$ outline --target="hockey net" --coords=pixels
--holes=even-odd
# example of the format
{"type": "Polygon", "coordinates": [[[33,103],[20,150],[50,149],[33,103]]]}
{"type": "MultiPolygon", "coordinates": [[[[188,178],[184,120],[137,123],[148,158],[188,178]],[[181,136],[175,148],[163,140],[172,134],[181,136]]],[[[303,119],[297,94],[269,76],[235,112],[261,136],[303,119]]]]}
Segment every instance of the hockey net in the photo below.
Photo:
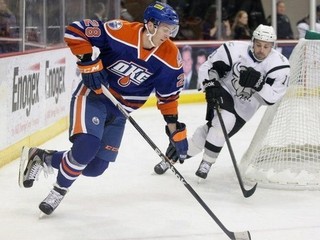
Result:
{"type": "Polygon", "coordinates": [[[320,40],[311,40],[301,39],[295,47],[289,59],[291,67],[290,80],[288,89],[286,94],[281,101],[274,105],[267,108],[249,147],[243,156],[240,163],[240,169],[245,182],[250,183],[258,182],[259,186],[270,188],[291,189],[299,189],[320,190],[320,40]]]}

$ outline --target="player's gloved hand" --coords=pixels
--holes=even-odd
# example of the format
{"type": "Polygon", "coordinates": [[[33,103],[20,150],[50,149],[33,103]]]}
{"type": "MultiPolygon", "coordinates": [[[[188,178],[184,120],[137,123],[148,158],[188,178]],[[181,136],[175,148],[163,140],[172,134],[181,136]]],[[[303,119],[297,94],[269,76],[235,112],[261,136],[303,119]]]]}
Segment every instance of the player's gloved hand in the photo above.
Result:
{"type": "Polygon", "coordinates": [[[264,76],[263,78],[262,74],[251,67],[249,67],[241,66],[239,83],[241,86],[246,87],[252,88],[257,91],[260,91],[265,83],[264,76]]]}
{"type": "Polygon", "coordinates": [[[208,104],[209,108],[213,109],[215,105],[215,102],[222,103],[222,97],[223,89],[220,83],[220,82],[215,79],[207,80],[206,78],[203,82],[203,88],[205,92],[205,97],[208,104]]]}
{"type": "Polygon", "coordinates": [[[101,84],[107,86],[107,73],[103,66],[101,59],[97,58],[97,59],[93,61],[81,62],[77,62],[80,72],[81,72],[84,85],[88,87],[89,89],[94,90],[96,94],[100,94],[102,93],[101,84]]]}
{"type": "MultiPolygon", "coordinates": [[[[174,163],[177,162],[178,158],[179,160],[179,154],[178,156],[175,146],[170,142],[172,141],[170,141],[165,154],[167,158],[174,162],[174,163]]],[[[185,161],[183,160],[178,161],[182,164],[185,161]]]]}
{"type": "Polygon", "coordinates": [[[187,140],[187,136],[186,125],[183,123],[177,122],[176,125],[176,130],[172,133],[170,133],[170,129],[166,126],[165,131],[166,129],[166,134],[168,135],[170,143],[166,152],[167,157],[175,162],[176,162],[178,159],[180,163],[183,163],[187,156],[188,144],[187,140]]]}

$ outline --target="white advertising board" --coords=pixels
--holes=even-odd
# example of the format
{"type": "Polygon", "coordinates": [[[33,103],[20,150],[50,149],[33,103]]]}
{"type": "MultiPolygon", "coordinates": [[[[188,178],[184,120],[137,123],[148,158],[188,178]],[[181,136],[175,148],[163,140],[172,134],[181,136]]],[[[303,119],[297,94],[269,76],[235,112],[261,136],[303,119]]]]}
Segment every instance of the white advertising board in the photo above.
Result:
{"type": "Polygon", "coordinates": [[[21,55],[3,58],[0,58],[0,105],[1,103],[0,126],[1,135],[0,142],[0,150],[5,148],[33,133],[46,127],[64,117],[68,115],[72,86],[74,81],[78,81],[78,77],[76,73],[76,59],[67,48],[63,48],[41,52],[21,55]]]}

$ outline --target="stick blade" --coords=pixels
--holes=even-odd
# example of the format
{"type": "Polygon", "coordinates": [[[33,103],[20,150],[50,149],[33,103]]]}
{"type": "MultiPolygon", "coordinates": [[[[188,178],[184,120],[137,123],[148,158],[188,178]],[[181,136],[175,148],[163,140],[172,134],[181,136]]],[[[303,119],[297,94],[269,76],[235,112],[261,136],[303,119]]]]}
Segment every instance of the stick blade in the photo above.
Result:
{"type": "Polygon", "coordinates": [[[249,231],[244,231],[246,232],[235,232],[234,235],[234,240],[251,240],[251,236],[249,231]]]}
{"type": "Polygon", "coordinates": [[[244,197],[247,198],[253,195],[256,189],[257,185],[257,183],[253,186],[255,187],[253,187],[249,190],[244,190],[243,193],[244,197]]]}

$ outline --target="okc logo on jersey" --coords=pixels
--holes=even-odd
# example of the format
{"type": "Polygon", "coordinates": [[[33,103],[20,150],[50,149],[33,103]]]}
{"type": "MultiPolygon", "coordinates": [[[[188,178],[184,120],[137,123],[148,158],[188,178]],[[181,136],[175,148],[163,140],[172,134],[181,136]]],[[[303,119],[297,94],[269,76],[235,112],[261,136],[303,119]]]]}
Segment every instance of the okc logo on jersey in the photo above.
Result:
{"type": "Polygon", "coordinates": [[[152,74],[153,73],[148,72],[146,68],[140,66],[132,62],[127,62],[123,60],[121,60],[108,67],[108,71],[109,70],[119,76],[118,84],[124,87],[129,85],[132,82],[138,85],[147,80],[152,74]]]}

